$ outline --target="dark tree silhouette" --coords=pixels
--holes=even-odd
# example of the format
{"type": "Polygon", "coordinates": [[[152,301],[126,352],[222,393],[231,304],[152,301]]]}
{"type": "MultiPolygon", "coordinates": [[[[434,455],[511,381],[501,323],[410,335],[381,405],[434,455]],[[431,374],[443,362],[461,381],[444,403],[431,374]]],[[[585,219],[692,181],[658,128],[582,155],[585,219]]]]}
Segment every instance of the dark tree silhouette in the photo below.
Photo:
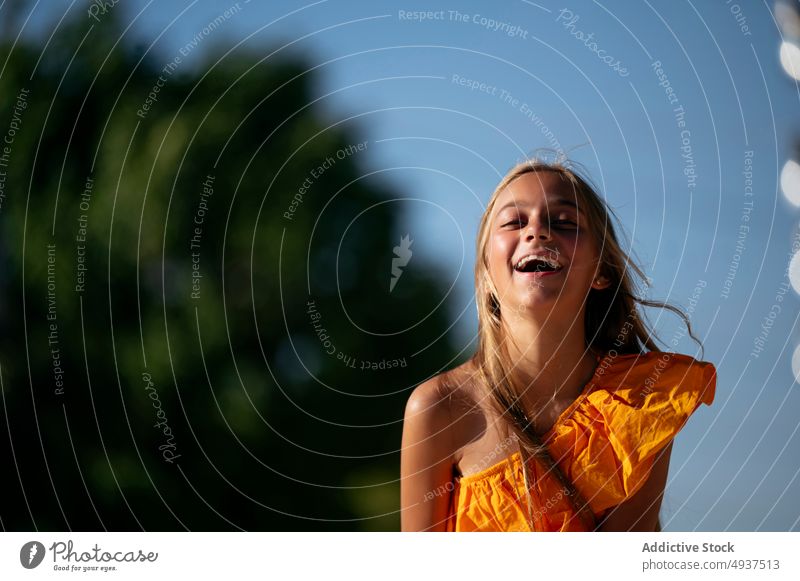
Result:
{"type": "Polygon", "coordinates": [[[27,40],[11,47],[12,35],[4,36],[0,56],[0,138],[15,132],[6,152],[4,199],[0,209],[2,422],[0,450],[5,482],[0,517],[4,530],[219,530],[399,530],[399,448],[403,407],[410,388],[447,364],[453,354],[439,302],[444,290],[418,257],[404,268],[402,281],[389,293],[393,248],[400,242],[392,190],[380,175],[369,175],[370,146],[354,124],[324,119],[315,103],[309,64],[294,57],[236,52],[217,63],[217,54],[197,71],[131,45],[113,11],[97,26],[81,11],[58,31],[47,47],[27,40]]]}

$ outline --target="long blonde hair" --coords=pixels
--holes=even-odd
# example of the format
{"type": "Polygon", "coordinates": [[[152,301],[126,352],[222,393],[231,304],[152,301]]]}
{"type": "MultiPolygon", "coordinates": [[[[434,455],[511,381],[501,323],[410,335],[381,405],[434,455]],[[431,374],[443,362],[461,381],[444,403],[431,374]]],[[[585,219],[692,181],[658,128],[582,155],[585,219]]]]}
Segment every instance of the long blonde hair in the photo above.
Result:
{"type": "MultiPolygon", "coordinates": [[[[689,319],[680,309],[665,302],[648,300],[639,297],[633,275],[646,282],[647,277],[620,247],[611,217],[618,218],[590,184],[575,168],[575,162],[547,162],[537,159],[528,159],[514,166],[503,178],[494,191],[483,214],[478,231],[475,273],[476,299],[478,315],[478,347],[472,359],[480,379],[488,390],[495,408],[507,421],[509,429],[517,438],[521,447],[561,483],[563,492],[586,527],[593,531],[598,525],[593,512],[575,486],[564,474],[534,429],[532,419],[519,401],[524,390],[513,372],[515,365],[510,356],[505,338],[498,294],[489,274],[487,247],[490,234],[490,219],[499,194],[515,179],[529,172],[554,172],[571,185],[588,223],[588,234],[600,250],[598,274],[606,277],[612,283],[603,290],[591,289],[586,298],[584,325],[587,348],[599,352],[614,351],[619,354],[639,354],[648,351],[660,351],[654,340],[655,336],[638,314],[637,305],[665,308],[677,314],[686,324],[689,336],[702,346],[692,331],[689,319]]],[[[530,485],[526,485],[528,507],[532,507],[530,485]]]]}

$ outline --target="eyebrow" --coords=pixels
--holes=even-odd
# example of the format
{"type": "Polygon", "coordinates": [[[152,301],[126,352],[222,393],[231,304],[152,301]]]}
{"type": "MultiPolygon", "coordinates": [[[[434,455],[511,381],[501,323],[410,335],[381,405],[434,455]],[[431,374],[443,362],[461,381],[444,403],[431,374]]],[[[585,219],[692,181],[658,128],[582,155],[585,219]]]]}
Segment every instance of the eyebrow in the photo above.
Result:
{"type": "MultiPolygon", "coordinates": [[[[575,209],[582,214],[582,211],[574,201],[564,198],[557,198],[548,202],[548,207],[552,207],[567,206],[571,207],[575,209]]],[[[510,202],[499,208],[497,212],[498,214],[508,207],[513,207],[517,208],[522,207],[528,207],[530,204],[514,202],[510,202]]]]}

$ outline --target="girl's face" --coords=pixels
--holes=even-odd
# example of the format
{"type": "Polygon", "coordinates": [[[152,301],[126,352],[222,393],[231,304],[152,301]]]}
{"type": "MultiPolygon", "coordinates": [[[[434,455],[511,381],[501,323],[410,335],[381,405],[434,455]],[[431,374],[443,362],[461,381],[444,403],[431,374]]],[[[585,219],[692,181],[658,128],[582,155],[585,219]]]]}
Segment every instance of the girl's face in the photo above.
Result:
{"type": "Polygon", "coordinates": [[[596,282],[599,253],[592,238],[582,204],[571,183],[561,178],[559,174],[550,171],[527,172],[514,180],[498,194],[488,226],[487,259],[491,278],[497,291],[502,312],[522,313],[527,310],[559,305],[552,315],[572,318],[578,315],[591,288],[605,288],[609,283],[603,276],[596,282]]]}

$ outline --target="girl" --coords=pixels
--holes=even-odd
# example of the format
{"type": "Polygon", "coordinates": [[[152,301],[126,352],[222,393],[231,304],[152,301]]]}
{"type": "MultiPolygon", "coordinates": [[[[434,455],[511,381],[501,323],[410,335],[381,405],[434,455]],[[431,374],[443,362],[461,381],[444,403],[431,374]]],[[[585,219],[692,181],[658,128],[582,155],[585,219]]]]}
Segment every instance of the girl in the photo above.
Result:
{"type": "Polygon", "coordinates": [[[660,531],[658,515],[667,477],[672,440],[700,403],[712,404],[716,382],[715,366],[686,355],[660,352],[638,310],[638,305],[665,307],[681,316],[695,341],[688,318],[675,306],[638,297],[630,273],[645,277],[621,249],[609,218],[610,210],[584,178],[566,164],[527,160],[513,167],[493,192],[479,226],[475,280],[479,326],[478,349],[469,361],[414,388],[405,410],[401,459],[401,525],[403,531],[660,531]]]}

